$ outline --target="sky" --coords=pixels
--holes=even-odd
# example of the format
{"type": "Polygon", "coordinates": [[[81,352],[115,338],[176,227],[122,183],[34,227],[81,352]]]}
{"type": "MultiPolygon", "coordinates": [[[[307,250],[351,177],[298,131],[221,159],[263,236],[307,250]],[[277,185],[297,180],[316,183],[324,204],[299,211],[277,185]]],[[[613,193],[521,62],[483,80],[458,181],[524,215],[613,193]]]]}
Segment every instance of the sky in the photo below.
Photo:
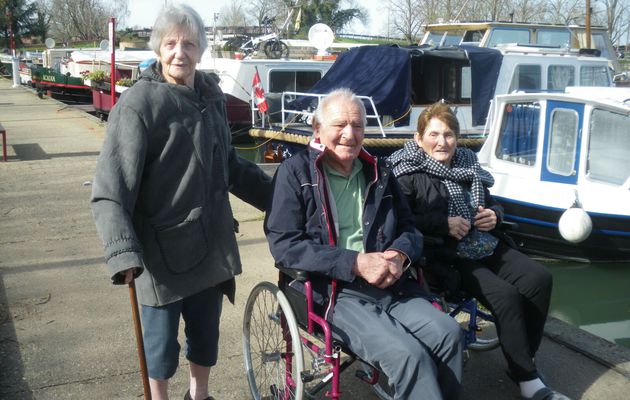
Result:
{"type": "MultiPolygon", "coordinates": [[[[379,35],[386,35],[387,29],[387,9],[382,6],[385,2],[377,0],[361,0],[358,4],[367,9],[369,14],[369,20],[366,26],[358,22],[348,29],[348,33],[379,35]]],[[[163,0],[129,0],[128,5],[130,15],[128,16],[124,25],[128,27],[150,27],[152,26],[159,11],[166,1],[163,0]]],[[[178,3],[185,3],[193,7],[202,17],[207,26],[211,26],[213,22],[213,16],[215,12],[220,12],[222,8],[229,4],[234,0],[187,0],[183,1],[173,0],[168,0],[178,3]]]]}

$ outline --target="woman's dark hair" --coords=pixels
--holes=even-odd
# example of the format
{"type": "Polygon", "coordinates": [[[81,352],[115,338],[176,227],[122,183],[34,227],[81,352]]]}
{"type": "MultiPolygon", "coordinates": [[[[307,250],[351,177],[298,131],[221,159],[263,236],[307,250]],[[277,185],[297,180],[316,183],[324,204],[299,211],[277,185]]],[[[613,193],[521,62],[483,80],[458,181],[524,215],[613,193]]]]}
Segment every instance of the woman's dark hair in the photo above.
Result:
{"type": "Polygon", "coordinates": [[[422,111],[418,118],[417,125],[417,132],[421,138],[422,137],[431,119],[436,118],[445,123],[455,134],[456,138],[459,138],[460,134],[460,129],[458,120],[455,114],[447,104],[441,102],[437,102],[429,106],[429,107],[422,111]]]}

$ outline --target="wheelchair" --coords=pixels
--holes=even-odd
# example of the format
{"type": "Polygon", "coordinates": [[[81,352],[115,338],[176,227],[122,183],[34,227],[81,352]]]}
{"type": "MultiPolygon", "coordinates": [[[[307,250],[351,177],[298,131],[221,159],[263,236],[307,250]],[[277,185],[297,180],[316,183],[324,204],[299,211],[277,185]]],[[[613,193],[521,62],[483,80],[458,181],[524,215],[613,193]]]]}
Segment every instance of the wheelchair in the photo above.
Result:
{"type": "MultiPolygon", "coordinates": [[[[333,339],[332,328],[325,318],[326,308],[315,300],[309,273],[291,269],[279,268],[278,285],[268,282],[261,282],[252,289],[245,307],[243,325],[243,351],[247,378],[253,399],[275,399],[290,400],[313,399],[323,388],[330,386],[324,397],[336,400],[341,398],[340,385],[340,374],[356,361],[362,363],[356,371],[357,378],[370,385],[376,396],[383,400],[393,399],[394,393],[386,377],[377,369],[357,357],[344,344],[333,339]]],[[[467,348],[473,350],[491,350],[499,345],[492,315],[478,307],[476,300],[465,297],[456,302],[448,301],[441,294],[429,293],[429,300],[436,306],[456,318],[465,331],[467,348]]],[[[420,268],[414,268],[419,284],[426,285],[420,268]]],[[[332,288],[336,291],[336,281],[332,280],[332,288]]]]}

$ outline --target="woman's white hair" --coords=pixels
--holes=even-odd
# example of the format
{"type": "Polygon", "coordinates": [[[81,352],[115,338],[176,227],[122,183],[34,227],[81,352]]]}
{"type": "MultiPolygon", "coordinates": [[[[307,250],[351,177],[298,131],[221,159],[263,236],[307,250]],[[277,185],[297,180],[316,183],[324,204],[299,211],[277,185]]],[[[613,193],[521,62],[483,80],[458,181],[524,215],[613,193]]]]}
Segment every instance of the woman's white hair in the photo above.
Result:
{"type": "Polygon", "coordinates": [[[197,44],[199,49],[198,62],[208,45],[203,21],[200,15],[190,6],[184,4],[170,5],[163,8],[160,12],[153,26],[149,44],[150,48],[159,56],[162,39],[176,27],[183,27],[188,30],[191,35],[197,37],[197,44]]]}
{"type": "Polygon", "coordinates": [[[364,127],[367,123],[366,110],[362,100],[358,98],[356,94],[347,88],[340,88],[332,91],[319,102],[318,106],[313,115],[313,120],[321,125],[325,125],[330,111],[334,107],[338,107],[340,103],[347,101],[355,104],[359,107],[364,127]]]}

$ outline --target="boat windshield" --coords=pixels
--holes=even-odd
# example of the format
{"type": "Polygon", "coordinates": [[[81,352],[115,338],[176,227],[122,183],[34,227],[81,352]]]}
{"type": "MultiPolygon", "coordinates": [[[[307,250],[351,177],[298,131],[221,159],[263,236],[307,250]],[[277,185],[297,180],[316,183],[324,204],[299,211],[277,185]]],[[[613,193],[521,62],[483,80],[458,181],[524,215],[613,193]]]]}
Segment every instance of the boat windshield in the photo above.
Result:
{"type": "Polygon", "coordinates": [[[630,136],[627,131],[630,124],[630,115],[618,113],[600,109],[594,109],[591,115],[590,129],[590,138],[588,146],[588,155],[587,174],[591,179],[621,185],[630,178],[630,136]]]}
{"type": "Polygon", "coordinates": [[[441,45],[441,42],[444,35],[444,32],[428,32],[427,36],[425,38],[422,43],[425,44],[437,46],[441,45]]]}
{"type": "Polygon", "coordinates": [[[571,47],[571,38],[569,30],[547,29],[539,29],[536,33],[536,42],[538,45],[553,46],[557,46],[563,48],[567,48],[571,47]]]}
{"type": "Polygon", "coordinates": [[[527,44],[531,43],[531,31],[527,28],[496,28],[491,31],[491,34],[487,46],[488,47],[495,47],[500,44],[511,43],[527,44]]]}

